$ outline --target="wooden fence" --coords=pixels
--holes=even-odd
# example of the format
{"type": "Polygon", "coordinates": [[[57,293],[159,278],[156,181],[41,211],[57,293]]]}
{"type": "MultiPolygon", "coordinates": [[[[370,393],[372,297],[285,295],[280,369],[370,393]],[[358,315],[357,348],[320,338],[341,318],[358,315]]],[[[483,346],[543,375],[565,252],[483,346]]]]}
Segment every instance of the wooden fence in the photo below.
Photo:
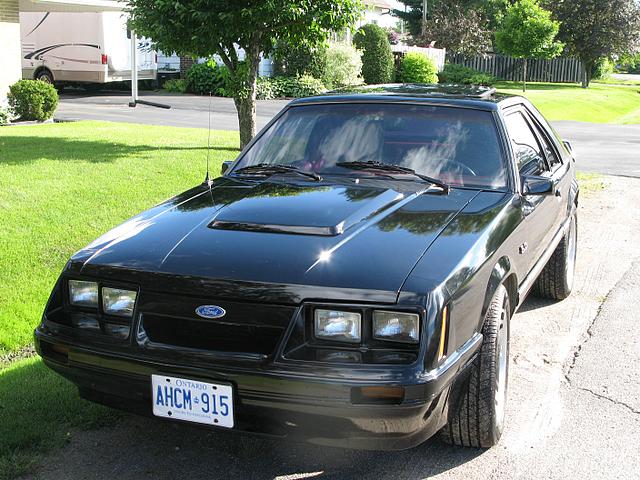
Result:
{"type": "MultiPolygon", "coordinates": [[[[584,67],[578,59],[567,57],[561,57],[550,60],[543,60],[529,59],[528,64],[528,81],[543,82],[576,83],[581,82],[584,76],[584,67]]],[[[492,75],[500,79],[510,81],[522,81],[523,60],[501,55],[491,55],[466,58],[464,56],[448,53],[446,59],[448,63],[461,64],[492,75]]]]}

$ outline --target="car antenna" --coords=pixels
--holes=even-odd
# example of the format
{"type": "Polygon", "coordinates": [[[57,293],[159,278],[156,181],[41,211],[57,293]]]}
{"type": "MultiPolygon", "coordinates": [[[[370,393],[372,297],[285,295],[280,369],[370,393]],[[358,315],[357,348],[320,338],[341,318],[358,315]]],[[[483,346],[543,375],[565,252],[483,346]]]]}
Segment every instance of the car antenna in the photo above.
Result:
{"type": "Polygon", "coordinates": [[[209,161],[210,153],[210,148],[211,126],[211,106],[212,96],[210,91],[209,96],[208,119],[208,140],[207,145],[206,168],[206,174],[205,178],[204,183],[210,187],[213,183],[210,177],[209,161]]]}

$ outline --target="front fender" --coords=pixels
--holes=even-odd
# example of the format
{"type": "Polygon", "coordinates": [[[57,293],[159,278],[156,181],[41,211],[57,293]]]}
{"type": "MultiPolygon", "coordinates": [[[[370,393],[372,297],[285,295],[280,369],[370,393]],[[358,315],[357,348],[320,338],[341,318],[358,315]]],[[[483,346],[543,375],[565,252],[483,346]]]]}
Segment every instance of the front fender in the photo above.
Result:
{"type": "Polygon", "coordinates": [[[518,283],[516,274],[513,272],[511,260],[506,256],[502,256],[495,265],[490,275],[485,294],[481,312],[481,316],[478,320],[478,332],[482,331],[485,316],[493,297],[499,286],[504,284],[509,295],[512,313],[518,305],[518,283]]]}

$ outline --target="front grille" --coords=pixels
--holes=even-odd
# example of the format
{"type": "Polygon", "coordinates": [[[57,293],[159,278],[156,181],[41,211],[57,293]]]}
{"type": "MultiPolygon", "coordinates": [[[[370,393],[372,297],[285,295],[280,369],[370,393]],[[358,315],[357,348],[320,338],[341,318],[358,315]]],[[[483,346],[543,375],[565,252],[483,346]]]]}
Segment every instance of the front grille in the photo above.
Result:
{"type": "Polygon", "coordinates": [[[275,349],[284,329],[278,327],[228,324],[215,320],[201,320],[177,318],[146,314],[142,319],[145,332],[151,342],[180,347],[212,351],[255,353],[266,355],[271,354],[275,349]]]}
{"type": "Polygon", "coordinates": [[[214,299],[186,297],[170,295],[150,294],[142,292],[139,305],[141,333],[151,344],[214,352],[232,352],[262,355],[270,355],[274,353],[279,342],[295,312],[295,307],[223,301],[214,299]],[[197,308],[204,305],[217,305],[227,312],[220,318],[202,318],[195,313],[197,308]]]}

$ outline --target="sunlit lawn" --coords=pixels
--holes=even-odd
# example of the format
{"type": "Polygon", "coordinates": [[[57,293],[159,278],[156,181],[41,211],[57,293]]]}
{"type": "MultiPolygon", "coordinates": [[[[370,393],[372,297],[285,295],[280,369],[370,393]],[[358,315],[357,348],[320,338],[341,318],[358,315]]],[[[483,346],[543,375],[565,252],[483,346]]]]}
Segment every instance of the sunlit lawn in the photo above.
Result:
{"type": "MultiPolygon", "coordinates": [[[[134,214],[204,180],[207,130],[159,127],[100,122],[73,123],[17,127],[0,127],[0,357],[29,344],[52,286],[70,255],[98,236],[134,214]]],[[[15,362],[8,366],[0,360],[0,480],[8,479],[33,470],[40,455],[52,447],[61,444],[74,427],[84,428],[113,422],[115,412],[81,400],[72,385],[46,368],[41,360],[33,358],[15,362]]],[[[222,160],[235,158],[238,137],[236,132],[213,132],[212,169],[218,171],[222,160]]]]}
{"type": "MultiPolygon", "coordinates": [[[[149,126],[101,122],[79,122],[33,126],[0,127],[0,356],[29,343],[53,284],[70,256],[98,236],[131,216],[204,180],[207,130],[149,126]]],[[[216,132],[212,136],[212,170],[219,171],[221,160],[236,158],[238,137],[236,132],[216,132]]]]}
{"type": "MultiPolygon", "coordinates": [[[[593,83],[587,90],[576,84],[529,83],[527,92],[523,94],[550,120],[571,120],[584,122],[629,124],[634,123],[640,123],[640,86],[620,86],[593,83]]],[[[512,82],[500,82],[496,86],[500,92],[518,95],[523,95],[521,83],[512,82]]]]}

